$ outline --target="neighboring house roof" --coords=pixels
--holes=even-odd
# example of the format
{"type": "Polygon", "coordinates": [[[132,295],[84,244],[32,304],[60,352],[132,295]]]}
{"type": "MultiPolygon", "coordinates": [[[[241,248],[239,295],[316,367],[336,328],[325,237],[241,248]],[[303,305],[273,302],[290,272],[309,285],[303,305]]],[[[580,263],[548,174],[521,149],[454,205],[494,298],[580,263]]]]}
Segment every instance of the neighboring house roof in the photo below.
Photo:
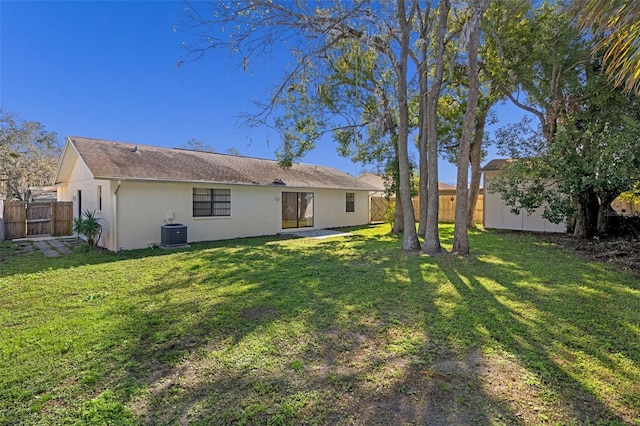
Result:
{"type": "MultiPolygon", "coordinates": [[[[381,175],[370,173],[364,173],[358,177],[358,180],[364,181],[377,188],[381,191],[385,191],[386,190],[383,176],[381,175]]],[[[456,190],[456,186],[447,184],[439,181],[438,186],[439,190],[456,190]]]]}
{"type": "Polygon", "coordinates": [[[454,185],[447,184],[442,182],[438,182],[438,189],[441,190],[456,190],[456,186],[454,185]]]}
{"type": "Polygon", "coordinates": [[[384,191],[386,190],[383,176],[376,174],[366,172],[357,177],[357,180],[365,182],[374,187],[379,191],[384,191]]]}
{"type": "Polygon", "coordinates": [[[56,183],[65,182],[71,170],[63,165],[69,145],[73,146],[95,179],[146,180],[220,183],[315,188],[348,189],[375,190],[376,188],[349,175],[330,167],[295,163],[288,169],[281,168],[276,160],[271,160],[179,149],[164,148],[80,137],[71,136],[67,138],[67,146],[61,158],[56,177],[56,183]]]}
{"type": "Polygon", "coordinates": [[[483,172],[495,171],[499,171],[503,169],[506,165],[514,161],[513,159],[495,159],[490,161],[480,170],[483,172]]]}
{"type": "Polygon", "coordinates": [[[39,187],[30,187],[28,195],[28,201],[55,201],[57,198],[57,190],[55,186],[43,186],[39,187]]]}

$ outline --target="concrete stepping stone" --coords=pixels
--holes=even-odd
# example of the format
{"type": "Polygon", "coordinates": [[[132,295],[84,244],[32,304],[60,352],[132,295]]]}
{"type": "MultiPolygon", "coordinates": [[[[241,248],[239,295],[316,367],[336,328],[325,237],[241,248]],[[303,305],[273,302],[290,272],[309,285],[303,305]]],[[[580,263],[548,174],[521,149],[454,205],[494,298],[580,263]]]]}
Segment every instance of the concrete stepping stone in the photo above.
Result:
{"type": "Polygon", "coordinates": [[[71,253],[71,251],[66,245],[66,244],[58,240],[48,240],[49,245],[51,246],[59,252],[63,254],[67,254],[71,253]]]}
{"type": "Polygon", "coordinates": [[[36,241],[35,244],[36,246],[45,256],[50,257],[59,257],[61,254],[57,251],[50,245],[49,245],[47,241],[36,241]]]}
{"type": "Polygon", "coordinates": [[[14,252],[14,254],[24,254],[29,253],[33,251],[33,246],[29,243],[24,243],[20,244],[17,244],[17,248],[14,252]]]}

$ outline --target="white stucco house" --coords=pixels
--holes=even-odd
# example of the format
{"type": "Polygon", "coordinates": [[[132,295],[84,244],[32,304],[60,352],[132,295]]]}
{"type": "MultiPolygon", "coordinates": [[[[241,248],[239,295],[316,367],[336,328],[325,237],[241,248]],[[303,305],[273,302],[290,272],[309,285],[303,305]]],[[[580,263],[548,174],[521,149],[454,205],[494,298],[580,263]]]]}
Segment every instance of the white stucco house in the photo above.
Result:
{"type": "Polygon", "coordinates": [[[162,225],[181,224],[187,227],[188,242],[216,240],[275,234],[297,228],[316,229],[362,225],[368,223],[369,192],[377,189],[331,167],[295,163],[290,169],[283,169],[273,160],[141,145],[71,136],[67,140],[57,168],[55,181],[58,201],[73,201],[75,217],[87,210],[96,212],[103,225],[103,233],[97,244],[112,251],[150,247],[160,243],[162,225]]]}
{"type": "Polygon", "coordinates": [[[506,164],[514,160],[508,159],[493,159],[481,169],[484,177],[484,186],[485,190],[483,202],[483,225],[485,229],[489,228],[528,231],[562,233],[567,231],[567,227],[566,223],[562,223],[556,224],[545,219],[542,215],[544,209],[540,208],[529,214],[526,210],[521,210],[519,214],[514,214],[511,209],[503,200],[501,194],[497,193],[490,193],[490,188],[492,180],[498,176],[506,164]]]}

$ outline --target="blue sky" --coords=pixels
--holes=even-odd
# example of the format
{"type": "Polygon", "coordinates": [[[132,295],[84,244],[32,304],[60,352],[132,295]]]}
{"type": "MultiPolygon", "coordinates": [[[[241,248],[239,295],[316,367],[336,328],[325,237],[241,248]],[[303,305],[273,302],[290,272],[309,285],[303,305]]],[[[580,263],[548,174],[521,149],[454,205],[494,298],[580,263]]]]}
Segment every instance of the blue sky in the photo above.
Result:
{"type": "MultiPolygon", "coordinates": [[[[193,137],[221,152],[233,147],[243,155],[271,159],[280,142],[278,133],[268,128],[252,129],[239,127],[239,113],[255,112],[253,101],[266,101],[273,86],[277,84],[283,64],[275,59],[253,64],[251,70],[244,72],[226,50],[212,51],[202,59],[177,68],[175,64],[183,58],[182,42],[188,40],[188,34],[173,31],[173,26],[180,23],[183,4],[177,1],[0,1],[0,99],[3,110],[18,113],[23,119],[39,121],[62,138],[73,135],[177,148],[193,137]]],[[[323,140],[302,162],[332,166],[353,175],[363,173],[363,167],[339,156],[333,141],[323,140]]],[[[500,126],[522,115],[509,106],[498,106],[500,126]]],[[[440,181],[455,184],[455,168],[441,161],[440,181]]]]}

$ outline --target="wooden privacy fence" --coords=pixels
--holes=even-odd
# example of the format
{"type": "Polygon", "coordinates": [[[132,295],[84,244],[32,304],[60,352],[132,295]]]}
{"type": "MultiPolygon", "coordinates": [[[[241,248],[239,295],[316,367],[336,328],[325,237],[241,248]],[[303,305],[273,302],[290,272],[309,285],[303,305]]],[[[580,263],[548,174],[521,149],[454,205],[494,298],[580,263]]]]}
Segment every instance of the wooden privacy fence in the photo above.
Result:
{"type": "MultiPolygon", "coordinates": [[[[439,215],[438,213],[439,222],[453,222],[455,218],[456,195],[440,191],[439,200],[439,215]]],[[[371,222],[381,222],[385,221],[385,212],[390,201],[383,197],[371,197],[371,222]]],[[[483,194],[479,194],[478,199],[474,213],[474,221],[477,223],[483,223],[483,194]]],[[[420,199],[416,197],[412,199],[413,206],[416,216],[416,220],[418,220],[420,199]]],[[[390,199],[394,202],[394,197],[390,199]]]]}
{"type": "Polygon", "coordinates": [[[386,220],[385,215],[386,210],[389,204],[389,200],[384,197],[371,197],[370,206],[370,222],[383,222],[386,220]]]}
{"type": "Polygon", "coordinates": [[[613,201],[611,205],[614,210],[620,214],[627,216],[632,216],[640,214],[640,202],[635,203],[627,201],[618,198],[613,201]]]}
{"type": "Polygon", "coordinates": [[[35,202],[29,203],[21,201],[4,201],[4,217],[5,239],[9,240],[18,238],[22,238],[41,235],[62,236],[72,235],[73,207],[73,202],[35,202]]]}

